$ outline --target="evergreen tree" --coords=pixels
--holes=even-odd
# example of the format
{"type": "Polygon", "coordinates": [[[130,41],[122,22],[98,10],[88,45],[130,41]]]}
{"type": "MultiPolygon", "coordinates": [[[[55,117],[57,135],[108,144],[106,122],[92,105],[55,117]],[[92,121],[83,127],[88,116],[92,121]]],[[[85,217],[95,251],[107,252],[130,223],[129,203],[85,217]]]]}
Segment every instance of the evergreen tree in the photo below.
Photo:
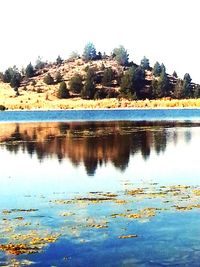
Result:
{"type": "Polygon", "coordinates": [[[162,62],[161,67],[161,74],[162,72],[162,71],[166,73],[166,68],[164,64],[162,62]]]}
{"type": "Polygon", "coordinates": [[[159,62],[156,62],[153,68],[153,73],[155,77],[161,76],[160,75],[162,71],[161,64],[160,66],[159,62]]]}
{"type": "Polygon", "coordinates": [[[113,56],[117,61],[120,65],[124,66],[128,65],[129,56],[126,49],[121,45],[122,46],[118,46],[120,47],[114,49],[113,52],[113,56]]]}
{"type": "Polygon", "coordinates": [[[96,88],[94,80],[95,75],[94,70],[89,68],[87,72],[86,79],[84,86],[81,92],[81,97],[84,99],[93,99],[94,97],[96,88]]]}
{"type": "Polygon", "coordinates": [[[169,79],[165,71],[165,68],[162,68],[162,71],[159,78],[153,80],[152,82],[153,92],[153,96],[156,98],[161,98],[165,96],[168,96],[171,88],[170,85],[169,79]]]}
{"type": "Polygon", "coordinates": [[[148,59],[144,56],[142,60],[141,61],[140,66],[145,70],[149,70],[150,68],[149,59],[148,59]]]}
{"type": "Polygon", "coordinates": [[[63,61],[61,57],[60,56],[59,54],[56,60],[56,63],[59,65],[61,65],[63,61]]]}
{"type": "Polygon", "coordinates": [[[31,63],[29,63],[26,68],[25,70],[25,74],[27,78],[30,78],[34,76],[34,69],[31,63]]]}
{"type": "Polygon", "coordinates": [[[79,94],[83,88],[82,77],[78,74],[76,74],[70,79],[69,84],[69,90],[75,93],[78,93],[79,94]]]}
{"type": "Polygon", "coordinates": [[[183,97],[188,98],[192,97],[192,95],[193,95],[191,82],[192,80],[189,74],[187,72],[184,76],[183,83],[183,97]]]}
{"type": "Polygon", "coordinates": [[[183,80],[187,82],[187,83],[191,83],[192,80],[190,74],[188,73],[187,72],[184,76],[183,80]]]}
{"type": "Polygon", "coordinates": [[[114,73],[112,69],[113,68],[109,68],[105,69],[103,73],[102,84],[105,86],[110,86],[112,85],[112,81],[114,78],[114,73]]]}
{"type": "Polygon", "coordinates": [[[133,83],[134,89],[136,92],[137,98],[140,99],[142,98],[142,89],[144,88],[145,82],[145,70],[139,66],[140,67],[135,68],[134,74],[134,78],[133,83]]]}
{"type": "Polygon", "coordinates": [[[175,70],[172,75],[174,78],[178,78],[178,76],[175,70]]]}
{"type": "Polygon", "coordinates": [[[140,67],[134,68],[136,67],[131,67],[124,75],[122,78],[120,87],[120,91],[123,95],[127,95],[130,98],[138,99],[142,97],[142,90],[145,84],[145,71],[140,67]]]}
{"type": "Polygon", "coordinates": [[[200,98],[200,86],[198,83],[196,86],[195,84],[194,91],[194,98],[200,98]]]}
{"type": "Polygon", "coordinates": [[[61,99],[64,98],[69,98],[69,89],[68,91],[67,86],[65,82],[63,81],[62,81],[59,86],[58,92],[57,93],[57,97],[61,99]]]}
{"type": "Polygon", "coordinates": [[[10,83],[13,73],[12,74],[11,68],[10,68],[6,70],[3,76],[3,82],[8,83],[10,83]]]}
{"type": "Polygon", "coordinates": [[[94,44],[90,42],[88,43],[87,43],[84,49],[83,56],[84,59],[88,61],[89,60],[95,60],[96,58],[96,50],[94,45],[92,45],[94,44]]]}
{"type": "Polygon", "coordinates": [[[179,79],[178,79],[175,85],[174,92],[174,97],[178,99],[180,99],[184,97],[183,86],[183,80],[179,79]]]}
{"type": "Polygon", "coordinates": [[[95,84],[93,80],[87,79],[86,79],[83,90],[81,92],[81,97],[84,99],[92,99],[94,98],[95,90],[95,84]]]}
{"type": "Polygon", "coordinates": [[[11,87],[14,88],[15,91],[17,91],[20,86],[20,85],[22,78],[20,73],[18,72],[14,72],[14,73],[11,79],[10,84],[11,87]]]}
{"type": "Polygon", "coordinates": [[[16,73],[19,73],[19,70],[15,67],[17,66],[13,66],[13,68],[9,67],[5,72],[3,76],[3,82],[8,83],[12,82],[11,81],[11,80],[16,73]]]}
{"type": "Polygon", "coordinates": [[[136,95],[134,91],[133,84],[133,73],[129,70],[130,71],[126,71],[124,75],[122,77],[120,87],[120,92],[124,97],[133,98],[133,96],[137,96],[136,95]]]}

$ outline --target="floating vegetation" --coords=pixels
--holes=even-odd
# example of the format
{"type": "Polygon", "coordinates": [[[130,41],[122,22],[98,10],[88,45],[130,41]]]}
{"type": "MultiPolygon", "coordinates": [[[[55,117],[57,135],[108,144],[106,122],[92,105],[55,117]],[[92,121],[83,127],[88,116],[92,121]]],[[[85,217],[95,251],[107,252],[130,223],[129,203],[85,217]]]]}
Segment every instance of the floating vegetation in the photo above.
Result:
{"type": "Polygon", "coordinates": [[[137,238],[138,236],[134,234],[129,234],[131,235],[126,235],[118,236],[119,239],[124,239],[133,238],[137,238]]]}
{"type": "Polygon", "coordinates": [[[108,228],[108,225],[106,224],[92,224],[90,225],[89,226],[89,227],[94,228],[100,229],[103,228],[108,228]]]}
{"type": "Polygon", "coordinates": [[[2,250],[10,254],[16,255],[25,254],[30,254],[35,253],[39,251],[39,248],[38,247],[32,246],[25,244],[0,244],[0,250],[2,250]]]}
{"type": "MultiPolygon", "coordinates": [[[[17,256],[22,254],[27,255],[34,253],[41,253],[48,246],[55,242],[59,242],[60,237],[65,238],[71,238],[74,242],[85,243],[98,238],[103,240],[109,238],[128,239],[137,238],[139,234],[128,234],[132,231],[136,231],[130,226],[140,223],[147,223],[160,214],[166,212],[177,212],[177,217],[180,212],[190,212],[194,209],[200,209],[200,189],[190,186],[185,185],[163,186],[156,184],[151,184],[147,187],[135,188],[130,184],[129,189],[117,192],[90,192],[84,196],[78,195],[68,199],[50,199],[46,197],[44,201],[51,209],[51,215],[47,215],[46,210],[34,208],[26,209],[2,209],[0,217],[0,250],[7,254],[11,254],[17,256]],[[36,212],[37,216],[30,214],[36,212]],[[63,205],[67,205],[64,209],[63,205]],[[112,232],[114,228],[116,232],[112,232]]],[[[13,265],[9,263],[5,266],[24,266],[21,263],[13,265]]]]}
{"type": "Polygon", "coordinates": [[[18,255],[23,254],[30,254],[40,252],[43,247],[50,243],[54,243],[58,239],[59,235],[50,235],[45,237],[41,237],[37,236],[33,231],[33,233],[25,234],[21,235],[23,234],[12,235],[11,238],[13,240],[17,241],[22,241],[24,242],[16,243],[0,244],[0,250],[4,251],[10,254],[18,255]]]}
{"type": "Polygon", "coordinates": [[[127,195],[135,196],[139,194],[143,194],[144,192],[144,190],[139,188],[136,189],[128,190],[126,192],[127,195]]]}
{"type": "Polygon", "coordinates": [[[23,212],[34,212],[39,210],[37,209],[13,209],[9,210],[4,210],[1,212],[5,215],[12,214],[10,213],[23,212]]]}

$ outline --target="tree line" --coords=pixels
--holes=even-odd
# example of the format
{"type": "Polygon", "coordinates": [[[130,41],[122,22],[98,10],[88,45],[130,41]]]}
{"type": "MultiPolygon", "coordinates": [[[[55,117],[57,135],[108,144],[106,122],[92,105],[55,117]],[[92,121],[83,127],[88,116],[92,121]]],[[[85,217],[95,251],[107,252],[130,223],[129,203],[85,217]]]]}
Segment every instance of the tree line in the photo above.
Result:
{"type": "MultiPolygon", "coordinates": [[[[101,68],[87,67],[85,69],[85,75],[82,76],[78,73],[71,77],[68,84],[64,81],[62,74],[58,71],[53,78],[49,72],[44,77],[43,82],[48,85],[59,84],[59,88],[56,95],[60,98],[67,98],[73,94],[81,96],[84,99],[99,99],[111,97],[123,97],[134,100],[147,99],[156,99],[166,97],[179,99],[186,98],[196,98],[200,97],[200,85],[192,83],[192,79],[189,73],[186,73],[182,79],[178,77],[176,71],[171,75],[167,74],[165,65],[158,62],[156,62],[152,68],[147,57],[143,57],[139,65],[135,64],[133,61],[129,61],[129,55],[126,49],[122,46],[115,48],[109,57],[105,53],[97,52],[93,43],[87,43],[81,56],[76,52],[72,52],[69,59],[73,60],[78,58],[82,58],[86,62],[102,60],[101,68]],[[116,60],[123,71],[117,72],[111,67],[105,67],[103,60],[110,60],[108,59],[116,60]],[[120,89],[116,91],[115,86],[120,89]],[[100,89],[97,85],[101,85],[100,89]]],[[[21,71],[15,66],[6,70],[5,72],[0,74],[0,78],[3,82],[8,83],[15,91],[17,96],[19,93],[18,89],[23,81],[39,75],[41,69],[48,65],[39,56],[34,67],[31,62],[21,71]]],[[[62,65],[64,61],[59,55],[54,63],[58,65],[62,65]]]]}

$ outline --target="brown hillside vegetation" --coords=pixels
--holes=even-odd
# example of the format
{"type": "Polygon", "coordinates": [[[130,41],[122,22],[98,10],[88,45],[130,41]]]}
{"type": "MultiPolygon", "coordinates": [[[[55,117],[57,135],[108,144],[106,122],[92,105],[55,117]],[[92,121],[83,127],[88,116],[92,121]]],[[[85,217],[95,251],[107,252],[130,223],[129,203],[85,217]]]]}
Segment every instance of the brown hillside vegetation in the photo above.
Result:
{"type": "MultiPolygon", "coordinates": [[[[18,97],[12,87],[7,83],[0,82],[0,105],[6,106],[6,109],[13,110],[47,109],[86,109],[121,108],[153,108],[186,107],[200,107],[200,100],[196,99],[183,99],[179,100],[169,97],[153,100],[148,99],[142,100],[129,100],[122,97],[108,98],[93,100],[89,100],[81,99],[80,95],[70,92],[70,99],[58,99],[57,94],[59,83],[55,83],[52,85],[48,85],[44,83],[44,76],[48,73],[55,79],[58,72],[61,74],[63,80],[67,83],[67,87],[69,88],[69,80],[76,74],[80,74],[83,79],[83,83],[85,82],[86,70],[88,68],[94,69],[98,75],[102,76],[102,64],[106,69],[111,68],[118,78],[127,68],[118,64],[114,59],[107,57],[106,59],[91,61],[87,62],[80,58],[73,60],[64,61],[60,64],[54,63],[47,64],[41,69],[37,70],[33,78],[23,78],[19,88],[19,95],[18,97]]],[[[103,86],[102,84],[96,83],[96,90],[106,90],[109,92],[114,92],[118,94],[121,86],[115,77],[112,82],[111,86],[103,86]]],[[[146,81],[145,90],[149,88],[149,84],[148,83],[152,81],[153,77],[152,71],[146,71],[146,81]]],[[[172,83],[176,83],[176,78],[168,75],[172,83]]]]}

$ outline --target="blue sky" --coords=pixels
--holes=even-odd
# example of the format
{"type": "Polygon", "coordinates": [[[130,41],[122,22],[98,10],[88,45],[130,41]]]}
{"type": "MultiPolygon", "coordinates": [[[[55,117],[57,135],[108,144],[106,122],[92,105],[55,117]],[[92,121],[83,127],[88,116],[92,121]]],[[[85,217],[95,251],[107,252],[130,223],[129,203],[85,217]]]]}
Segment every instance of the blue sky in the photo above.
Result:
{"type": "Polygon", "coordinates": [[[175,69],[181,78],[188,71],[195,82],[200,82],[200,73],[198,69],[200,56],[199,49],[200,45],[199,32],[200,21],[198,0],[103,0],[10,0],[1,0],[1,10],[0,19],[1,31],[0,54],[0,71],[15,64],[20,67],[25,66],[30,62],[35,63],[36,58],[40,56],[45,60],[54,61],[59,53],[65,60],[74,49],[82,53],[84,45],[89,41],[93,42],[96,47],[96,49],[109,54],[114,48],[122,44],[128,51],[130,55],[130,59],[138,64],[143,56],[148,57],[152,66],[157,61],[165,64],[168,72],[172,73],[175,69]]]}

